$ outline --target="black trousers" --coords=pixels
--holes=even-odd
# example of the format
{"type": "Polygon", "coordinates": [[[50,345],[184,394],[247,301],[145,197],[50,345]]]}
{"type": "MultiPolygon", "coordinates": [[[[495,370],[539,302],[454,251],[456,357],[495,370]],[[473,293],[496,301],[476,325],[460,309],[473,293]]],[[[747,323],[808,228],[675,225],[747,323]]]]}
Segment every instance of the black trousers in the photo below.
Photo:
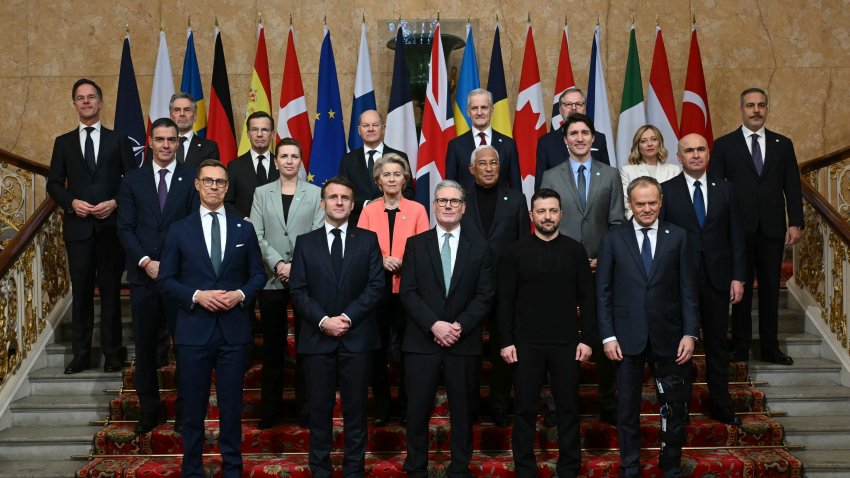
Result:
{"type": "Polygon", "coordinates": [[[580,438],[578,396],[579,386],[579,364],[575,359],[576,344],[516,344],[518,360],[514,366],[514,386],[516,402],[512,439],[512,446],[517,478],[531,478],[537,476],[537,465],[533,446],[536,433],[536,422],[540,400],[540,391],[548,372],[558,420],[559,454],[556,470],[558,478],[577,477],[581,467],[581,443],[580,438]]]}
{"type": "Polygon", "coordinates": [[[504,414],[510,413],[511,405],[511,388],[513,380],[514,367],[512,367],[501,358],[500,352],[501,350],[497,327],[495,325],[495,314],[491,314],[488,323],[488,329],[490,336],[488,344],[488,354],[492,367],[491,372],[489,406],[492,413],[500,412],[504,414]]]}
{"type": "Polygon", "coordinates": [[[479,400],[476,377],[480,368],[480,355],[455,355],[442,349],[439,353],[429,354],[405,353],[405,365],[409,368],[405,380],[408,399],[406,436],[408,453],[404,465],[404,470],[412,478],[423,478],[429,476],[428,465],[429,423],[440,374],[442,369],[450,412],[451,435],[450,440],[451,461],[445,475],[451,478],[471,476],[468,468],[473,452],[471,412],[474,408],[472,403],[479,400]]]}
{"type": "Polygon", "coordinates": [[[759,285],[759,331],[762,353],[771,353],[778,350],[778,307],[782,260],[784,252],[784,238],[767,237],[760,229],[753,235],[746,237],[746,281],[742,301],[732,307],[732,351],[740,354],[749,353],[752,341],[752,316],[753,278],[757,277],[759,285]]]}
{"type": "MultiPolygon", "coordinates": [[[[376,312],[381,340],[381,349],[375,351],[372,370],[370,378],[375,404],[375,417],[386,420],[390,416],[391,392],[388,364],[392,363],[398,366],[399,374],[399,383],[404,385],[404,376],[403,355],[401,351],[401,343],[406,325],[406,316],[398,295],[389,293],[385,299],[378,307],[376,312]]],[[[404,415],[406,408],[406,393],[402,385],[399,389],[399,400],[400,414],[404,415]]]]}
{"type": "Polygon", "coordinates": [[[730,408],[729,392],[728,388],[730,359],[726,342],[729,320],[729,291],[718,291],[705,280],[699,286],[700,313],[702,322],[703,341],[706,355],[706,373],[710,400],[713,408],[730,408]]]}
{"type": "Polygon", "coordinates": [[[333,434],[332,419],[335,402],[335,393],[338,381],[343,410],[344,430],[344,455],[342,469],[342,477],[363,477],[365,473],[365,452],[367,441],[366,407],[368,391],[368,382],[373,352],[350,352],[341,344],[335,353],[321,354],[302,354],[310,399],[310,431],[309,464],[313,478],[330,478],[333,472],[330,457],[333,434]]]}
{"type": "MultiPolygon", "coordinates": [[[[166,328],[172,338],[176,327],[177,305],[175,300],[164,296],[157,290],[155,282],[151,281],[144,284],[133,284],[130,288],[131,309],[136,350],[136,364],[135,383],[143,417],[157,417],[160,411],[160,397],[157,371],[159,366],[158,349],[160,342],[160,331],[166,328]]],[[[179,378],[176,382],[178,397],[177,406],[179,410],[182,396],[179,378]]],[[[178,374],[180,365],[178,360],[178,374]]]]}
{"type": "Polygon", "coordinates": [[[108,358],[119,357],[122,345],[122,333],[120,299],[121,278],[124,268],[124,252],[117,235],[117,231],[115,225],[95,224],[91,238],[80,241],[65,241],[72,289],[72,348],[75,359],[89,360],[91,356],[91,345],[94,323],[94,289],[96,284],[100,293],[101,306],[100,327],[100,345],[104,356],[108,358]]]}
{"type": "Polygon", "coordinates": [[[263,336],[262,364],[263,368],[261,387],[261,396],[263,416],[273,420],[281,413],[282,399],[285,357],[287,356],[287,306],[290,299],[288,289],[263,289],[258,295],[261,329],[263,336]]]}

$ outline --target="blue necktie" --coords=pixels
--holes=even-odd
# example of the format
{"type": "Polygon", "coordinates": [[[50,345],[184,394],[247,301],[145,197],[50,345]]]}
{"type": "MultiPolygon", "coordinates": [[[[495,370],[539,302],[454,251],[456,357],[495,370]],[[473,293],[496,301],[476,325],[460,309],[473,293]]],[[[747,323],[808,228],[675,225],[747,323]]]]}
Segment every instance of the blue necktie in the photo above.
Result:
{"type": "Polygon", "coordinates": [[[642,228],[643,236],[644,234],[641,250],[641,255],[647,278],[649,277],[651,272],[653,258],[652,253],[651,243],[647,233],[652,229],[650,228],[642,228]]]}
{"type": "Polygon", "coordinates": [[[446,295],[448,295],[452,275],[451,258],[451,248],[449,240],[453,237],[451,233],[446,233],[444,236],[444,242],[441,251],[441,259],[443,272],[446,291],[446,295]]]}
{"type": "Polygon", "coordinates": [[[577,187],[579,195],[579,198],[582,210],[586,208],[587,201],[586,180],[584,173],[585,169],[586,169],[584,165],[582,165],[578,168],[577,183],[577,187]]]}
{"type": "Polygon", "coordinates": [[[695,181],[694,184],[693,203],[696,215],[700,228],[704,227],[706,211],[703,193],[702,193],[700,181],[695,181]]]}

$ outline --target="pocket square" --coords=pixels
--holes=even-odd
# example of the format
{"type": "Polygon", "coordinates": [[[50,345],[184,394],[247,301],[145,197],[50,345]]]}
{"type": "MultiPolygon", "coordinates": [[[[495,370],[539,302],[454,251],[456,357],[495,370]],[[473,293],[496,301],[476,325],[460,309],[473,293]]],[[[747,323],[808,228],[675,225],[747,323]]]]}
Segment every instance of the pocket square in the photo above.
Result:
{"type": "Polygon", "coordinates": [[[242,243],[244,244],[238,244],[234,246],[237,248],[242,247],[246,244],[242,243]]]}

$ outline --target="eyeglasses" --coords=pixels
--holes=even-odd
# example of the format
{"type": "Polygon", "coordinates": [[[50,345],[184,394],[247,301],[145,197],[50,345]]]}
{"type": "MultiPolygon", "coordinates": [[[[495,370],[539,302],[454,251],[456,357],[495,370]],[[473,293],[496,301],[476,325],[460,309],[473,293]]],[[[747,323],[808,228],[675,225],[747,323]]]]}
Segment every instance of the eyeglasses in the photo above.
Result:
{"type": "Polygon", "coordinates": [[[559,104],[567,109],[579,109],[585,106],[585,102],[562,102],[559,104]]]}
{"type": "Polygon", "coordinates": [[[265,134],[269,134],[271,133],[271,129],[265,128],[260,128],[254,127],[249,129],[249,132],[256,134],[261,133],[265,135],[265,134]]]}
{"type": "Polygon", "coordinates": [[[449,205],[454,208],[460,206],[464,201],[460,199],[438,198],[434,200],[434,203],[441,207],[445,207],[445,206],[449,205]]]}
{"type": "Polygon", "coordinates": [[[220,188],[224,187],[228,184],[228,180],[224,179],[201,178],[200,180],[203,185],[208,188],[214,185],[220,188]]]}

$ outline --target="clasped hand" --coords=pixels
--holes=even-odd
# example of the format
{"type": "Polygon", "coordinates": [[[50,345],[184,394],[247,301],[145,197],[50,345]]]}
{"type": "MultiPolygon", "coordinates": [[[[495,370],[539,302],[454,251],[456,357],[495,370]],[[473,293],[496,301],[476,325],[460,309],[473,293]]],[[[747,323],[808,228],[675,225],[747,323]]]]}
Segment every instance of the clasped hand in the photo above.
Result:
{"type": "Polygon", "coordinates": [[[195,301],[203,308],[211,312],[227,311],[238,305],[243,299],[242,294],[238,291],[210,290],[205,291],[199,291],[195,296],[195,301]]]}
{"type": "Polygon", "coordinates": [[[451,323],[443,321],[436,321],[431,328],[431,330],[434,335],[434,341],[439,345],[443,347],[450,347],[457,343],[462,334],[462,326],[457,322],[451,323]]]}

